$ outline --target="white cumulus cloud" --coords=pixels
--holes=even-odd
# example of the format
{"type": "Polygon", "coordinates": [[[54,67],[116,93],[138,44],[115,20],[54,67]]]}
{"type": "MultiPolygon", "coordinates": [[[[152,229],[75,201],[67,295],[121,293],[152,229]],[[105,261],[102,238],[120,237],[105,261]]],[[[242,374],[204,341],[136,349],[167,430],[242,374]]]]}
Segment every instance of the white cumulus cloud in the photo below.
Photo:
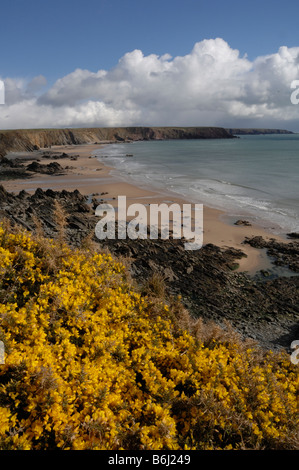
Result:
{"type": "Polygon", "coordinates": [[[221,38],[205,40],[196,43],[190,53],[183,56],[172,57],[168,54],[160,56],[153,54],[146,56],[138,49],[124,55],[112,69],[93,72],[78,68],[71,73],[58,79],[48,90],[43,91],[46,86],[46,78],[42,76],[34,77],[29,83],[23,79],[3,78],[6,92],[6,104],[0,107],[0,128],[53,127],[130,126],[134,125],[163,126],[207,126],[214,125],[226,127],[277,127],[298,130],[299,107],[291,103],[291,82],[299,78],[299,47],[290,48],[283,46],[271,55],[261,56],[251,62],[246,56],[241,57],[238,50],[233,49],[221,38]]]}

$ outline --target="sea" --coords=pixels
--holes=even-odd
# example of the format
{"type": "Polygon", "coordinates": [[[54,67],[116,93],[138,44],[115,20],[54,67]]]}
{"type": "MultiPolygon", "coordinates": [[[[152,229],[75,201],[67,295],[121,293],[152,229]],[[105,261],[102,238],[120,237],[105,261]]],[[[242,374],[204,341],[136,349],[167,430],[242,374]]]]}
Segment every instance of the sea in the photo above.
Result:
{"type": "Polygon", "coordinates": [[[299,134],[269,134],[265,135],[242,135],[232,139],[184,140],[140,141],[129,143],[118,143],[106,145],[94,153],[100,161],[109,166],[113,167],[116,175],[141,187],[169,192],[182,197],[189,203],[200,203],[206,206],[222,210],[233,219],[240,218],[256,223],[276,234],[283,235],[287,233],[299,231],[299,134]]]}

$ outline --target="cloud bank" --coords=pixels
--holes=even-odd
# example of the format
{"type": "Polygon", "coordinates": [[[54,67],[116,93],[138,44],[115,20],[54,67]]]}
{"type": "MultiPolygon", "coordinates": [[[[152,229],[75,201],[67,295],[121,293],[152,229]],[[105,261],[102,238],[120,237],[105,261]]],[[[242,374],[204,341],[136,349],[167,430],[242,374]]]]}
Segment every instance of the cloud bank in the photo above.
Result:
{"type": "Polygon", "coordinates": [[[209,126],[238,127],[276,127],[299,131],[299,107],[291,103],[291,85],[294,80],[299,80],[299,47],[290,48],[283,46],[274,54],[258,57],[252,62],[246,56],[240,57],[239,51],[233,49],[221,38],[200,41],[195,44],[191,52],[184,56],[171,57],[167,54],[160,56],[153,54],[146,56],[138,49],[124,55],[112,69],[94,72],[87,70],[78,69],[59,79],[48,90],[46,77],[39,76],[30,80],[0,77],[5,83],[5,105],[0,105],[0,125],[1,129],[19,128],[68,127],[135,126],[209,126]]]}

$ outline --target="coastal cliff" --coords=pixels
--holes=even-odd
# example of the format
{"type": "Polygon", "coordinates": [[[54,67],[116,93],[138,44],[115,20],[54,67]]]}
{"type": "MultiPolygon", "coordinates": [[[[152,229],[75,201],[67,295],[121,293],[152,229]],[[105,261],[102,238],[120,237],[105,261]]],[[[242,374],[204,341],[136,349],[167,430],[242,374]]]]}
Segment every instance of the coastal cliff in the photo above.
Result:
{"type": "Polygon", "coordinates": [[[57,145],[76,145],[92,143],[113,142],[126,142],[148,140],[201,139],[228,139],[233,138],[237,135],[272,134],[293,134],[290,131],[277,129],[248,129],[212,127],[109,127],[105,128],[100,127],[98,128],[76,128],[54,129],[36,129],[0,130],[0,158],[11,152],[17,152],[32,151],[57,145]]]}
{"type": "Polygon", "coordinates": [[[142,140],[194,139],[208,139],[233,138],[233,136],[223,128],[215,127],[117,127],[113,128],[85,128],[63,129],[36,129],[8,130],[0,131],[0,158],[11,152],[16,152],[31,151],[56,145],[62,145],[83,144],[103,142],[124,142],[142,140]]]}

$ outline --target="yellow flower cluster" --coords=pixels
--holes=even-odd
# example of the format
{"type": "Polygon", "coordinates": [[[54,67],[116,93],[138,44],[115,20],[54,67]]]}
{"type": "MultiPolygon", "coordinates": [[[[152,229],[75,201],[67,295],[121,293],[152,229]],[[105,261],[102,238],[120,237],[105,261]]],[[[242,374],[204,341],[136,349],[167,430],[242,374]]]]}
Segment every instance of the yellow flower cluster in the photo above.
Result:
{"type": "Polygon", "coordinates": [[[269,353],[261,359],[254,349],[244,349],[238,344],[215,341],[207,346],[176,325],[169,307],[162,302],[154,302],[136,291],[127,277],[124,267],[109,255],[75,249],[22,232],[14,233],[0,225],[0,338],[5,344],[5,363],[0,366],[0,449],[110,449],[164,449],[193,449],[296,448],[298,427],[298,369],[286,356],[269,353]]]}

